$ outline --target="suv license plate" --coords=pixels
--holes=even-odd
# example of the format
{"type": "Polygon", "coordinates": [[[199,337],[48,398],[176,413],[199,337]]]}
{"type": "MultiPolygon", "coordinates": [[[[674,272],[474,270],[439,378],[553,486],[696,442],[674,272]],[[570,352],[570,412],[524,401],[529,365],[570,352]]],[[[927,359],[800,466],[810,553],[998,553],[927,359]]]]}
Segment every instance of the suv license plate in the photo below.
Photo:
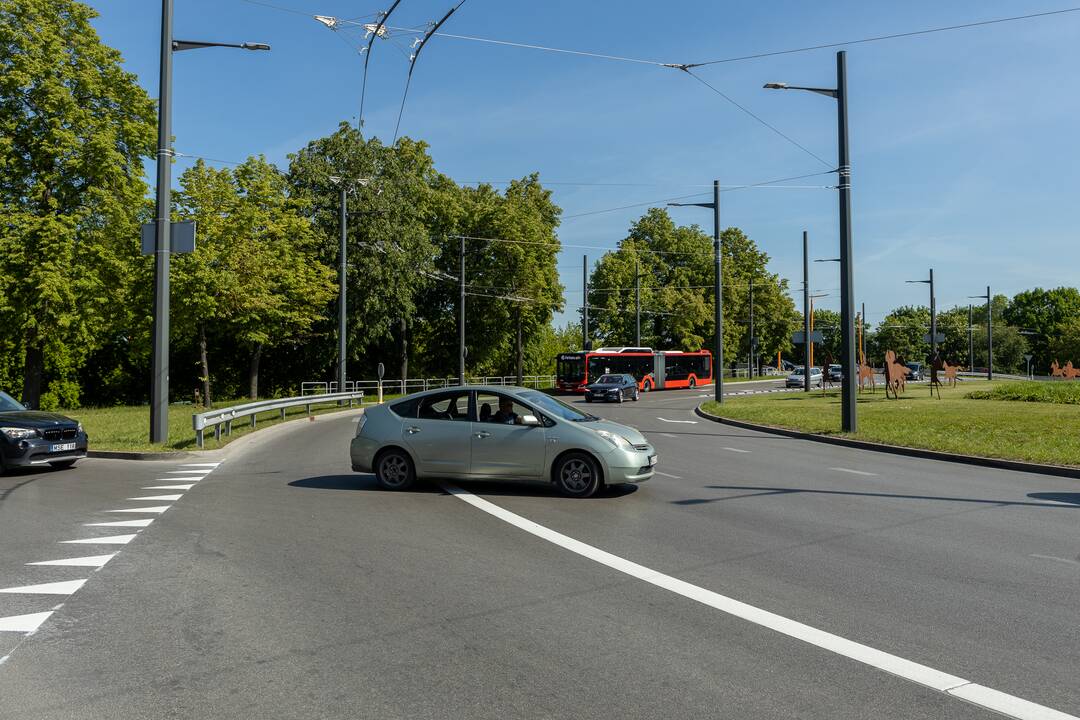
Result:
{"type": "Polygon", "coordinates": [[[68,443],[54,444],[50,446],[50,452],[59,452],[75,450],[76,446],[75,442],[68,443]]]}
{"type": "Polygon", "coordinates": [[[657,463],[657,456],[655,455],[650,455],[648,460],[650,466],[655,466],[657,463]]]}

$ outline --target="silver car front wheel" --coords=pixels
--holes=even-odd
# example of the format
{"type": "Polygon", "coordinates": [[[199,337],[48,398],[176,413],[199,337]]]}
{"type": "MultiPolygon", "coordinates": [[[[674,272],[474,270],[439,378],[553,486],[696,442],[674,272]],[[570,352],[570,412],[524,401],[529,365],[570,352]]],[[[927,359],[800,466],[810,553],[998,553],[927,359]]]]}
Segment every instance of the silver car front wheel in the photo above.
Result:
{"type": "Polygon", "coordinates": [[[571,453],[559,459],[555,468],[554,475],[555,483],[562,494],[571,497],[585,498],[591,496],[599,489],[601,484],[600,475],[595,462],[591,457],[583,453],[571,453]]]}

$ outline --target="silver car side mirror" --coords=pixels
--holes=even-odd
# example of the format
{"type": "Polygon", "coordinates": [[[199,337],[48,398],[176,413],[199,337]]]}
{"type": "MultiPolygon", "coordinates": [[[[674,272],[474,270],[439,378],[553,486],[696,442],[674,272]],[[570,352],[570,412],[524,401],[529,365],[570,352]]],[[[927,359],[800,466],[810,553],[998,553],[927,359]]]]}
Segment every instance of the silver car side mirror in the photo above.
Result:
{"type": "Polygon", "coordinates": [[[536,427],[541,425],[540,420],[534,415],[523,415],[521,418],[521,424],[524,426],[536,427]]]}

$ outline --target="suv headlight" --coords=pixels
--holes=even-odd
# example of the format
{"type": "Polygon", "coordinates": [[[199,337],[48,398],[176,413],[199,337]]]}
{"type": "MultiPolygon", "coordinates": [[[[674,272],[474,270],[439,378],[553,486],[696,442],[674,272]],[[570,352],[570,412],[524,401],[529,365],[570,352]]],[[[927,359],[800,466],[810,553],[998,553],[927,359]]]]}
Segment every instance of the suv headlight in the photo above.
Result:
{"type": "Polygon", "coordinates": [[[11,440],[18,440],[36,438],[40,436],[37,430],[27,428],[7,427],[0,427],[0,433],[2,433],[11,440]]]}
{"type": "Polygon", "coordinates": [[[595,432],[617,448],[625,450],[634,450],[633,445],[625,438],[615,433],[604,430],[596,430],[595,432]]]}

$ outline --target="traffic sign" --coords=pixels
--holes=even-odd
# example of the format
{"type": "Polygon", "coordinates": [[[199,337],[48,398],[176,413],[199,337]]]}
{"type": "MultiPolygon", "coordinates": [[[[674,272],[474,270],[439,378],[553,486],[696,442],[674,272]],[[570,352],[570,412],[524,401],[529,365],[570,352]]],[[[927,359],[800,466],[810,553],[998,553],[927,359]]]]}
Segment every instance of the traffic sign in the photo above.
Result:
{"type": "MultiPolygon", "coordinates": [[[[793,333],[791,337],[792,342],[797,345],[805,344],[805,333],[801,331],[793,333]]],[[[817,330],[811,331],[810,342],[815,343],[823,343],[824,341],[822,332],[817,330]]]]}
{"type": "Polygon", "coordinates": [[[377,375],[379,380],[383,379],[385,372],[385,368],[384,364],[380,362],[377,367],[377,375]]]}
{"type": "MultiPolygon", "coordinates": [[[[945,335],[940,332],[936,334],[936,342],[941,343],[945,342],[945,335]]],[[[931,336],[929,332],[923,336],[923,341],[929,343],[931,342],[931,336]]]]}

